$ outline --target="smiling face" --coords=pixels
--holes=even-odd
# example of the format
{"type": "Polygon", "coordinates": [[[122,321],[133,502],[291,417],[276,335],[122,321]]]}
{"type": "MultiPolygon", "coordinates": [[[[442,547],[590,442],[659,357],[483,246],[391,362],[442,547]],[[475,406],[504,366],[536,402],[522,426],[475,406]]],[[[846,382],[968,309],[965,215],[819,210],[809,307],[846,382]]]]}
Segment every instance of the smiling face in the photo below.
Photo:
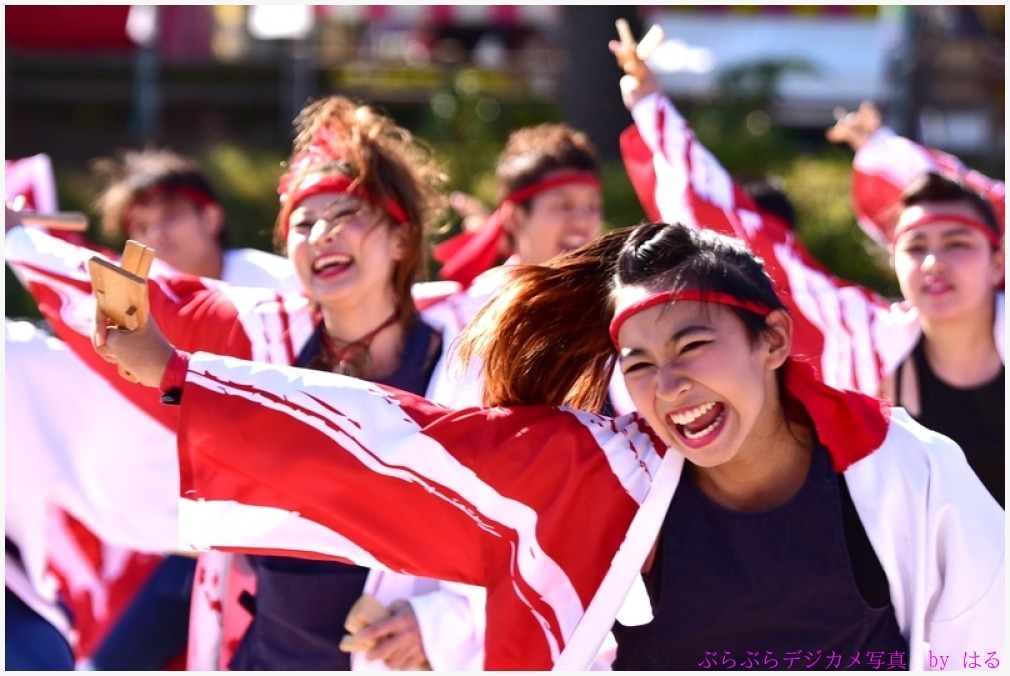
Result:
{"type": "Polygon", "coordinates": [[[1002,277],[1004,262],[1002,251],[994,251],[987,238],[978,230],[957,221],[938,218],[926,224],[913,227],[902,232],[903,225],[944,214],[978,220],[977,216],[969,205],[962,203],[923,203],[906,208],[899,219],[897,230],[900,234],[893,245],[893,265],[903,296],[917,306],[925,320],[934,322],[955,320],[979,312],[991,312],[994,289],[1002,277]]]}
{"type": "MultiPolygon", "coordinates": [[[[562,253],[573,250],[592,240],[601,232],[603,224],[602,194],[598,185],[577,184],[573,183],[542,192],[531,199],[526,209],[512,203],[505,217],[505,228],[513,237],[515,251],[521,263],[540,264],[562,253]]],[[[549,173],[542,178],[546,181],[559,177],[571,172],[560,171],[549,173]]]]}
{"type": "Polygon", "coordinates": [[[345,193],[321,192],[307,197],[294,206],[288,220],[287,251],[308,297],[326,308],[336,309],[372,305],[384,306],[395,296],[392,279],[395,265],[402,256],[403,248],[397,227],[391,225],[388,216],[366,201],[345,193]]]}
{"type": "MultiPolygon", "coordinates": [[[[775,448],[783,431],[775,371],[788,355],[791,326],[784,312],[774,311],[766,318],[773,331],[752,342],[742,321],[733,311],[720,304],[684,300],[652,306],[626,318],[619,333],[619,367],[636,408],[665,441],[684,454],[689,461],[703,468],[751,463],[757,455],[775,448]]],[[[616,309],[617,313],[648,295],[643,289],[633,287],[618,292],[616,309]]]]}

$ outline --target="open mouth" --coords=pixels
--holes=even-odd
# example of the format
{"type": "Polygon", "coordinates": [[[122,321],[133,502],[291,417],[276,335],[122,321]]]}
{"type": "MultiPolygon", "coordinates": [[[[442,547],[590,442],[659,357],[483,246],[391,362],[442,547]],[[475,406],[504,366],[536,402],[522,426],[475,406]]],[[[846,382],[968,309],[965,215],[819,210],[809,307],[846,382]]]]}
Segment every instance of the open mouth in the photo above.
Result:
{"type": "Polygon", "coordinates": [[[937,295],[951,291],[953,288],[951,284],[945,281],[939,280],[933,280],[923,285],[923,293],[930,295],[937,295]]]}
{"type": "Polygon", "coordinates": [[[693,445],[704,443],[720,429],[726,418],[726,409],[724,405],[716,402],[707,402],[692,408],[669,414],[668,418],[675,432],[693,445]]]}
{"type": "Polygon", "coordinates": [[[318,257],[313,263],[313,272],[316,276],[323,277],[330,277],[339,274],[349,268],[353,261],[351,257],[345,254],[335,254],[318,257]]]}

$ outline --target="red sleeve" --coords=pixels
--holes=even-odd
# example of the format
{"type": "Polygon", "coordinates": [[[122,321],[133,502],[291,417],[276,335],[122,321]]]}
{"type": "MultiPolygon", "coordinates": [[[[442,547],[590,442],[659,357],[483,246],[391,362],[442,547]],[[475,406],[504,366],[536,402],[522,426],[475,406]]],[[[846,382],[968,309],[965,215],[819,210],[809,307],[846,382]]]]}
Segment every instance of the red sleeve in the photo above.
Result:
{"type": "MultiPolygon", "coordinates": [[[[410,574],[486,586],[495,622],[526,626],[527,636],[548,632],[558,644],[575,621],[570,613],[589,604],[636,511],[660,442],[634,417],[622,428],[610,420],[550,407],[451,411],[413,395],[335,375],[224,360],[199,354],[193,356],[183,398],[179,448],[182,495],[187,499],[182,528],[183,542],[250,553],[347,558],[364,565],[371,560],[410,574]]],[[[540,664],[550,665],[547,642],[511,648],[544,653],[540,664]]]]}

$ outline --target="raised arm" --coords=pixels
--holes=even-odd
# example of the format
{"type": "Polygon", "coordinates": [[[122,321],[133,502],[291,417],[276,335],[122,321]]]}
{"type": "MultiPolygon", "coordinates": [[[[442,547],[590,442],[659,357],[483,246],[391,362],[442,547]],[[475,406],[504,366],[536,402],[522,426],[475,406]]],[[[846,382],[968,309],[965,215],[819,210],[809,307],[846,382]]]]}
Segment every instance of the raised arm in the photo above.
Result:
{"type": "Polygon", "coordinates": [[[902,192],[917,178],[931,170],[958,176],[968,185],[987,197],[996,213],[1002,232],[1005,215],[1005,185],[1003,181],[991,178],[969,168],[958,158],[946,152],[925,146],[898,134],[882,124],[880,113],[872,103],[864,102],[857,111],[846,113],[839,111],[837,123],[827,131],[827,139],[837,143],[847,143],[855,152],[851,187],[853,208],[861,228],[880,245],[886,248],[898,214],[897,202],[902,192]]]}
{"type": "MultiPolygon", "coordinates": [[[[266,361],[289,361],[293,346],[303,341],[312,329],[307,303],[299,296],[280,296],[272,290],[229,286],[218,281],[186,276],[154,266],[148,278],[150,312],[173,343],[185,349],[201,349],[266,361]]],[[[16,225],[7,231],[5,257],[36,302],[55,334],[95,371],[152,416],[174,427],[174,423],[150,391],[135,387],[119,377],[115,370],[96,355],[90,342],[95,306],[87,263],[95,252],[52,237],[37,229],[16,225]]]]}
{"type": "MultiPolygon", "coordinates": [[[[710,151],[699,142],[685,119],[663,93],[645,63],[638,65],[637,76],[629,72],[621,80],[622,96],[635,122],[620,137],[624,163],[644,209],[650,218],[707,228],[741,239],[765,261],[766,268],[780,289],[796,320],[794,352],[811,360],[824,380],[835,387],[855,389],[878,395],[882,376],[894,369],[913,344],[917,333],[916,314],[908,308],[892,305],[871,290],[835,277],[814,259],[784,221],[760,210],[710,151]]],[[[622,51],[622,43],[612,40],[610,47],[617,57],[622,51]]]]}

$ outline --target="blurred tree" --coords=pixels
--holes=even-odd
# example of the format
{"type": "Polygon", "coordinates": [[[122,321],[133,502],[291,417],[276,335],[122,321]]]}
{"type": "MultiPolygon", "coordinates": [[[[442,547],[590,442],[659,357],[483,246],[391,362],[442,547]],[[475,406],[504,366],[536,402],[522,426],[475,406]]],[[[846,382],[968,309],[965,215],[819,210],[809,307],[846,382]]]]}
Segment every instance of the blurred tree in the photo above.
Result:
{"type": "Polygon", "coordinates": [[[634,35],[641,35],[642,25],[636,6],[614,5],[564,5],[562,53],[564,60],[559,101],[564,121],[586,132],[597,146],[603,161],[619,158],[619,136],[630,120],[619,96],[619,81],[622,74],[607,46],[609,41],[617,38],[616,21],[622,18],[628,20],[634,35]]]}
{"type": "Polygon", "coordinates": [[[830,147],[821,139],[813,149],[799,145],[795,133],[772,126],[770,113],[780,79],[788,73],[806,73],[811,71],[811,65],[801,60],[781,60],[753,63],[726,70],[718,79],[718,91],[709,104],[687,109],[685,115],[700,140],[732,174],[739,176],[778,176],[795,207],[797,235],[814,257],[837,276],[871,288],[889,297],[896,297],[900,292],[882,252],[859,230],[851,209],[849,193],[852,153],[837,147],[830,147]]]}

